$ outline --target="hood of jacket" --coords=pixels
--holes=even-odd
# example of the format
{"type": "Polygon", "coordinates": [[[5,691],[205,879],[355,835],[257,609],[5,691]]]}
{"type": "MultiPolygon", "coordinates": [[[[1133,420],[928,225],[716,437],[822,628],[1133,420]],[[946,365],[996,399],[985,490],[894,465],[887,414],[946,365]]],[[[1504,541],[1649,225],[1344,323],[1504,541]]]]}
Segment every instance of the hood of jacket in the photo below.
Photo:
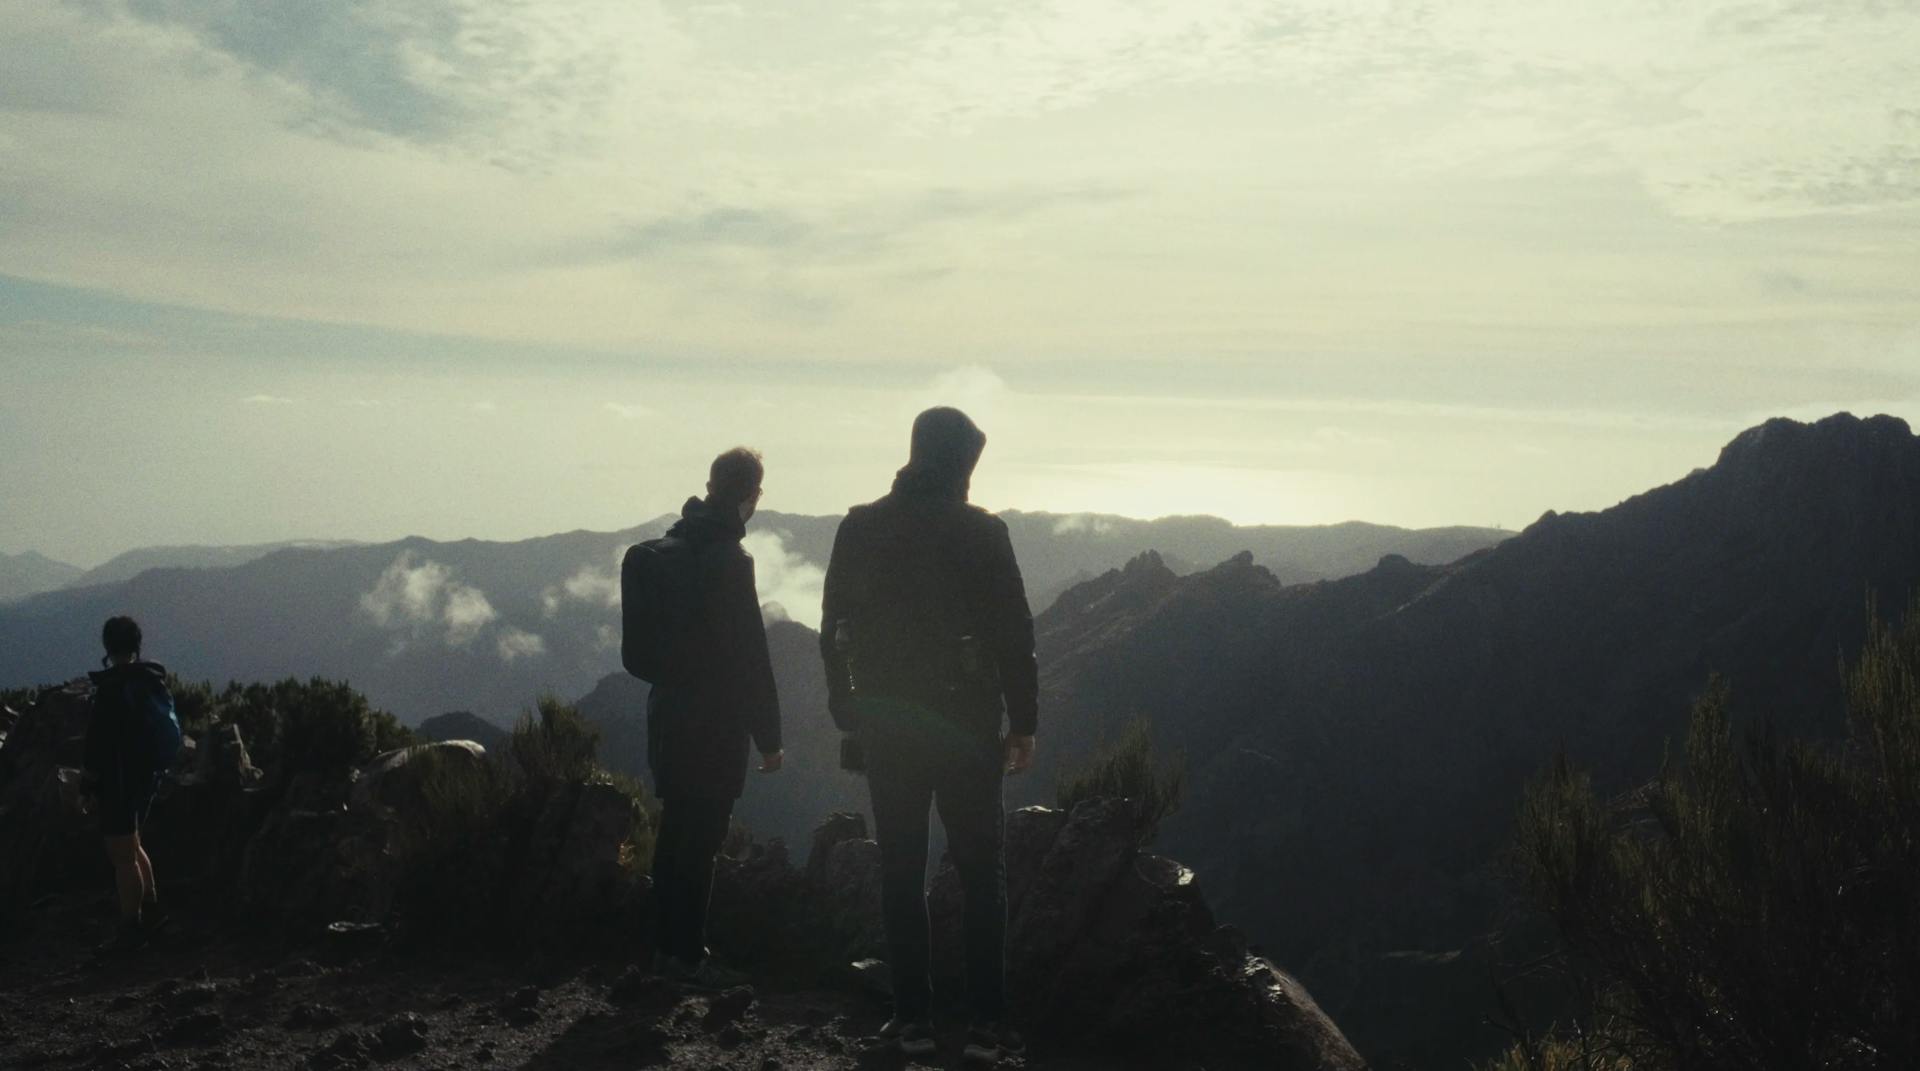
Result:
{"type": "Polygon", "coordinates": [[[165,687],[167,671],[161,663],[141,660],[112,666],[104,669],[89,672],[88,676],[97,689],[132,679],[165,687]]]}
{"type": "Polygon", "coordinates": [[[745,536],[745,525],[736,511],[716,506],[701,497],[690,497],[683,506],[681,517],[669,530],[668,535],[699,542],[724,541],[738,541],[745,536]]]}
{"type": "Polygon", "coordinates": [[[986,436],[965,413],[951,407],[938,407],[921,412],[913,424],[909,463],[896,474],[893,489],[895,493],[932,495],[966,501],[970,487],[970,479],[986,443],[986,436]]]}

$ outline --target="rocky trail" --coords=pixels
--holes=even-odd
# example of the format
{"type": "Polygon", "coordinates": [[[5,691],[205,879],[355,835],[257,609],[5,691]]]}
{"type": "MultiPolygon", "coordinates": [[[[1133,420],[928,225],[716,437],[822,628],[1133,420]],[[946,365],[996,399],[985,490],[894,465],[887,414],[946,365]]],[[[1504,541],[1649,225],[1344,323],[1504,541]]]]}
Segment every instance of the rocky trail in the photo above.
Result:
{"type": "MultiPolygon", "coordinates": [[[[744,987],[714,993],[683,987],[617,964],[600,963],[547,972],[442,964],[396,954],[356,936],[279,950],[226,932],[205,916],[176,917],[147,948],[122,958],[102,960],[91,951],[107,930],[112,907],[102,896],[53,898],[30,911],[5,947],[0,976],[0,1068],[103,1068],[133,1071],[389,1068],[627,1069],[642,1068],[814,1071],[960,1067],[960,1023],[947,1023],[940,1056],[911,1062],[873,1037],[885,1014],[878,998],[858,992],[744,987]]],[[[1047,1052],[1044,1044],[1024,1062],[1001,1065],[1051,1071],[1085,1071],[1128,1064],[1047,1052]]]]}

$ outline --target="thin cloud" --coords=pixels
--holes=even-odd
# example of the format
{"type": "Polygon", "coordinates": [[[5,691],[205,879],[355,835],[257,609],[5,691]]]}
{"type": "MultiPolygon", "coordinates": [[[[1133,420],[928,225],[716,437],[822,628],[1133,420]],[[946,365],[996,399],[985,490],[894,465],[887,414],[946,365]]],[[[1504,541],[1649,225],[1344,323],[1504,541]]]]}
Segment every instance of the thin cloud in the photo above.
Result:
{"type": "Polygon", "coordinates": [[[468,646],[498,615],[483,591],[455,579],[451,568],[441,563],[420,558],[414,551],[405,551],[385,569],[372,588],[361,596],[360,609],[376,626],[419,639],[436,639],[456,648],[468,646]]]}
{"type": "Polygon", "coordinates": [[[511,626],[502,629],[496,639],[496,649],[502,661],[510,663],[522,658],[534,657],[545,654],[547,649],[543,636],[511,626]]]}
{"type": "Polygon", "coordinates": [[[253,405],[290,405],[295,404],[295,400],[289,397],[260,393],[241,398],[242,404],[253,405]]]}
{"type": "Polygon", "coordinates": [[[789,534],[771,530],[750,531],[741,544],[754,557],[756,586],[763,613],[769,620],[790,619],[813,622],[819,619],[824,593],[824,569],[787,546],[789,534]]]}

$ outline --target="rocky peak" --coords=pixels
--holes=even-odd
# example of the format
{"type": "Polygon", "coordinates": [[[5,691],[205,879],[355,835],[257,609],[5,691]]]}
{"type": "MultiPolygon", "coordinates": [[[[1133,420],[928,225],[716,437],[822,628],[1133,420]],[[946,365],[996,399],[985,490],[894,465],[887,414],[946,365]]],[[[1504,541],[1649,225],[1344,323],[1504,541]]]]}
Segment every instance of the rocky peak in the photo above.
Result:
{"type": "Polygon", "coordinates": [[[1152,583],[1159,580],[1172,579],[1175,575],[1165,563],[1160,553],[1155,550],[1147,550],[1128,561],[1121,571],[1122,576],[1132,582],[1139,583],[1152,583]]]}
{"type": "Polygon", "coordinates": [[[1809,423],[1777,417],[1740,433],[1723,448],[1711,473],[1746,483],[1768,484],[1786,480],[1844,478],[1866,467],[1904,457],[1909,465],[1920,452],[1920,440],[1916,440],[1905,420],[1886,414],[1862,418],[1843,412],[1809,423]]]}

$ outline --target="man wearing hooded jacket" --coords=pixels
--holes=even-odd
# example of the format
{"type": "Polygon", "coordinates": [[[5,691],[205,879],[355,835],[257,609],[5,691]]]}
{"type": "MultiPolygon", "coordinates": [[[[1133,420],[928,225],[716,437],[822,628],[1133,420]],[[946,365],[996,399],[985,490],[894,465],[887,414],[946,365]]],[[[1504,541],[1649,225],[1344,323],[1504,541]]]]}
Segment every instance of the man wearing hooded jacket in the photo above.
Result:
{"type": "Polygon", "coordinates": [[[838,530],[825,583],[821,642],[829,685],[830,710],[838,728],[856,737],[864,756],[882,865],[883,903],[894,990],[894,1016],[882,1030],[910,1054],[923,1055],[937,1047],[931,1026],[930,943],[925,896],[929,807],[936,802],[963,887],[968,1002],[973,1018],[965,1056],[991,1062],[1020,1043],[1005,1025],[1004,962],[1006,908],[1001,777],[1026,770],[1032,761],[1038,690],[1032,618],[1005,523],[967,501],[970,478],[987,438],[962,411],[939,407],[920,414],[913,424],[910,459],[886,497],[851,509],[838,530]]]}

